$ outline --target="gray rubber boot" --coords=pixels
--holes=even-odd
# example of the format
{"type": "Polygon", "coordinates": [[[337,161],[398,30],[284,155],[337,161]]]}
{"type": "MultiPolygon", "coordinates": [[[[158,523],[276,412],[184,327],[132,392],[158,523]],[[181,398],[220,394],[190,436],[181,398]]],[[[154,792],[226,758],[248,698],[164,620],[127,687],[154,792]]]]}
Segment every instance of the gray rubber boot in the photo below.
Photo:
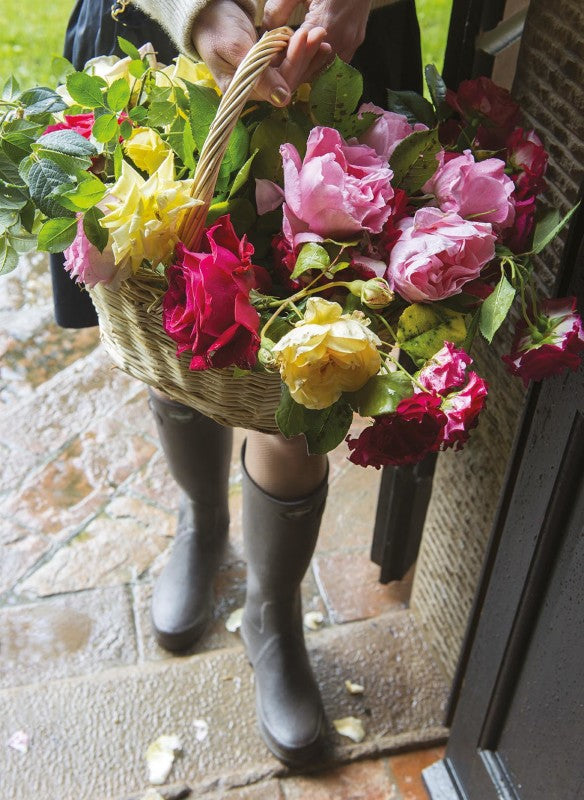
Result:
{"type": "Polygon", "coordinates": [[[318,758],[323,749],[324,715],[320,693],[311,668],[304,640],[300,585],[309,565],[316,543],[327,494],[327,479],[309,496],[297,500],[282,501],[269,496],[250,478],[243,463],[244,450],[242,456],[243,482],[242,486],[244,543],[247,561],[247,591],[241,630],[247,653],[255,674],[256,710],[260,732],[267,746],[278,759],[291,766],[303,766],[318,758]]]}
{"type": "Polygon", "coordinates": [[[213,601],[213,581],[226,546],[229,524],[228,483],[233,434],[231,428],[224,427],[187,406],[157,396],[149,391],[149,403],[155,418],[161,443],[172,475],[181,489],[177,530],[169,560],[155,584],[151,608],[151,618],[157,640],[166,650],[179,651],[188,648],[202,635],[211,617],[213,601]]]}

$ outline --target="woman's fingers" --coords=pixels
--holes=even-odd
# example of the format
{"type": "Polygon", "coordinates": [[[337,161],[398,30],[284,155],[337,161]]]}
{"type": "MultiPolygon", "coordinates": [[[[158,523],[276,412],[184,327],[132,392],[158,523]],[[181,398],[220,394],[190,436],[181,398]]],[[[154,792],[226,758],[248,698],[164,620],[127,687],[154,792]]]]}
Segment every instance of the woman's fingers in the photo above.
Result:
{"type": "Polygon", "coordinates": [[[331,47],[325,43],[326,31],[320,27],[316,27],[309,30],[302,28],[295,32],[289,43],[285,58],[279,68],[280,73],[290,88],[294,89],[316,71],[323,60],[329,60],[331,53],[331,47]]]}
{"type": "Polygon", "coordinates": [[[298,0],[267,0],[264,7],[263,22],[263,27],[268,30],[287,24],[289,17],[298,5],[304,5],[298,0]]]}
{"type": "MultiPolygon", "coordinates": [[[[257,40],[256,32],[252,21],[239,5],[231,0],[214,0],[197,16],[197,22],[192,34],[193,44],[213,74],[220,89],[224,92],[228,86],[235,71],[249,50],[257,40]]],[[[282,74],[276,68],[268,68],[258,83],[254,91],[254,98],[266,100],[278,106],[284,106],[289,102],[291,93],[289,86],[282,74]]]]}

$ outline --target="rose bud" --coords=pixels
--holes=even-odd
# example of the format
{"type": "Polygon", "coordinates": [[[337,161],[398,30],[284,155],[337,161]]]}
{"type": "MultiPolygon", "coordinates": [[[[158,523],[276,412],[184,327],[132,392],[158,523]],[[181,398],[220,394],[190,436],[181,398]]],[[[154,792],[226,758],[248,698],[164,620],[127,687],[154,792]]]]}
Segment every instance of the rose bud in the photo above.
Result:
{"type": "Polygon", "coordinates": [[[389,305],[394,300],[394,293],[385,279],[380,277],[375,277],[366,281],[360,280],[352,281],[349,285],[349,291],[354,295],[360,298],[361,302],[370,309],[380,309],[389,305]]]}

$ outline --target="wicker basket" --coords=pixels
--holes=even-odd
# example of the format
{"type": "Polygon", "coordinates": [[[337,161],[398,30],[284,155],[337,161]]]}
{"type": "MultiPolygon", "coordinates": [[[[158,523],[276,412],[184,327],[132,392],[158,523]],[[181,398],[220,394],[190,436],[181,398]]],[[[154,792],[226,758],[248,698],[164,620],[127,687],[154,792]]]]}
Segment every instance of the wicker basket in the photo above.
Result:
{"type": "MultiPolygon", "coordinates": [[[[234,376],[232,368],[193,371],[189,369],[190,356],[187,352],[177,359],[175,342],[165,333],[162,323],[162,296],[166,287],[164,279],[145,269],[126,281],[115,292],[100,284],[88,290],[98,313],[101,339],[106,351],[117,367],[184,404],[194,408],[222,424],[270,433],[276,433],[275,412],[280,400],[280,375],[260,372],[234,376]]],[[[265,34],[242,61],[221,101],[215,118],[201,152],[194,177],[192,195],[202,202],[188,210],[182,224],[179,237],[190,250],[198,248],[220,167],[231,133],[255,84],[274,56],[287,46],[292,31],[288,28],[279,28],[265,34]]]]}

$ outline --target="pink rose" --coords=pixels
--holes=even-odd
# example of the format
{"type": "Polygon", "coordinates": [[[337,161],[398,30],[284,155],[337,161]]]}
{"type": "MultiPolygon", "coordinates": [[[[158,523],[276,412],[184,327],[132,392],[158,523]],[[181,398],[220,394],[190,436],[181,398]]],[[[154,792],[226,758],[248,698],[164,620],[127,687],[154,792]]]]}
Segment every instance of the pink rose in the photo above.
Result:
{"type": "Polygon", "coordinates": [[[487,383],[473,371],[467,374],[468,380],[465,386],[459,391],[448,394],[442,404],[442,409],[447,418],[442,441],[441,449],[452,447],[459,451],[469,438],[470,430],[476,427],[480,413],[484,407],[488,390],[487,383]]]}
{"type": "Polygon", "coordinates": [[[441,211],[454,212],[466,219],[471,219],[481,222],[491,222],[497,231],[509,227],[514,223],[515,213],[513,193],[515,189],[514,183],[505,173],[505,162],[498,158],[490,158],[476,163],[470,150],[465,150],[463,155],[451,155],[441,151],[437,157],[439,167],[431,179],[424,184],[423,191],[434,194],[441,211]]]}
{"type": "Polygon", "coordinates": [[[379,467],[389,465],[401,465],[417,463],[430,453],[437,451],[442,441],[446,422],[446,416],[440,407],[442,399],[438,394],[420,393],[402,400],[397,407],[396,412],[377,417],[372,426],[365,428],[357,439],[347,437],[346,441],[351,452],[349,460],[358,465],[379,467]]]}
{"type": "Polygon", "coordinates": [[[566,369],[577,370],[581,362],[580,354],[584,349],[584,331],[581,319],[576,310],[576,297],[561,298],[542,301],[535,323],[530,328],[524,320],[519,323],[513,342],[511,353],[502,357],[511,373],[522,378],[526,388],[531,380],[538,381],[550,376],[559,374],[566,369]]]}
{"type": "Polygon", "coordinates": [[[316,127],[310,133],[303,162],[293,144],[283,144],[280,149],[283,161],[285,202],[283,209],[283,232],[293,246],[309,241],[321,241],[326,238],[347,240],[364,231],[379,233],[391,212],[390,202],[394,194],[390,182],[394,174],[370,146],[359,144],[347,144],[336,130],[324,127],[316,127]]]}
{"type": "Polygon", "coordinates": [[[409,302],[420,302],[440,300],[460,292],[465,283],[478,277],[483,266],[493,259],[495,252],[495,237],[490,224],[464,220],[456,214],[443,212],[434,208],[420,208],[413,218],[404,219],[398,226],[404,232],[392,249],[386,279],[409,302]]]}
{"type": "Polygon", "coordinates": [[[358,114],[361,118],[363,113],[370,112],[379,116],[368,130],[359,137],[360,142],[374,149],[378,155],[389,161],[390,157],[399,143],[414,131],[428,130],[427,126],[421,123],[416,123],[412,127],[405,116],[394,112],[387,111],[371,103],[361,104],[358,114]]]}
{"type": "Polygon", "coordinates": [[[430,361],[425,364],[418,374],[418,381],[426,389],[440,394],[444,394],[463,385],[466,379],[466,369],[472,362],[471,357],[463,350],[457,348],[450,342],[445,342],[444,347],[435,354],[430,361]]]}
{"type": "Polygon", "coordinates": [[[249,300],[250,289],[269,289],[270,279],[265,270],[252,264],[251,259],[254,249],[245,236],[240,241],[233,228],[229,216],[220,217],[207,231],[199,253],[191,252],[179,243],[177,247],[177,261],[166,270],[169,284],[163,299],[163,328],[178,345],[177,354],[187,351],[194,353],[189,368],[196,370],[236,365],[242,368],[250,368],[254,365],[260,342],[259,332],[260,316],[249,300]]]}
{"type": "Polygon", "coordinates": [[[77,221],[77,234],[71,245],[64,252],[64,266],[72,278],[88,287],[93,287],[99,283],[109,285],[115,289],[131,273],[131,269],[121,270],[115,265],[112,250],[106,247],[102,253],[89,241],[84,232],[82,215],[79,213],[77,221]]]}

